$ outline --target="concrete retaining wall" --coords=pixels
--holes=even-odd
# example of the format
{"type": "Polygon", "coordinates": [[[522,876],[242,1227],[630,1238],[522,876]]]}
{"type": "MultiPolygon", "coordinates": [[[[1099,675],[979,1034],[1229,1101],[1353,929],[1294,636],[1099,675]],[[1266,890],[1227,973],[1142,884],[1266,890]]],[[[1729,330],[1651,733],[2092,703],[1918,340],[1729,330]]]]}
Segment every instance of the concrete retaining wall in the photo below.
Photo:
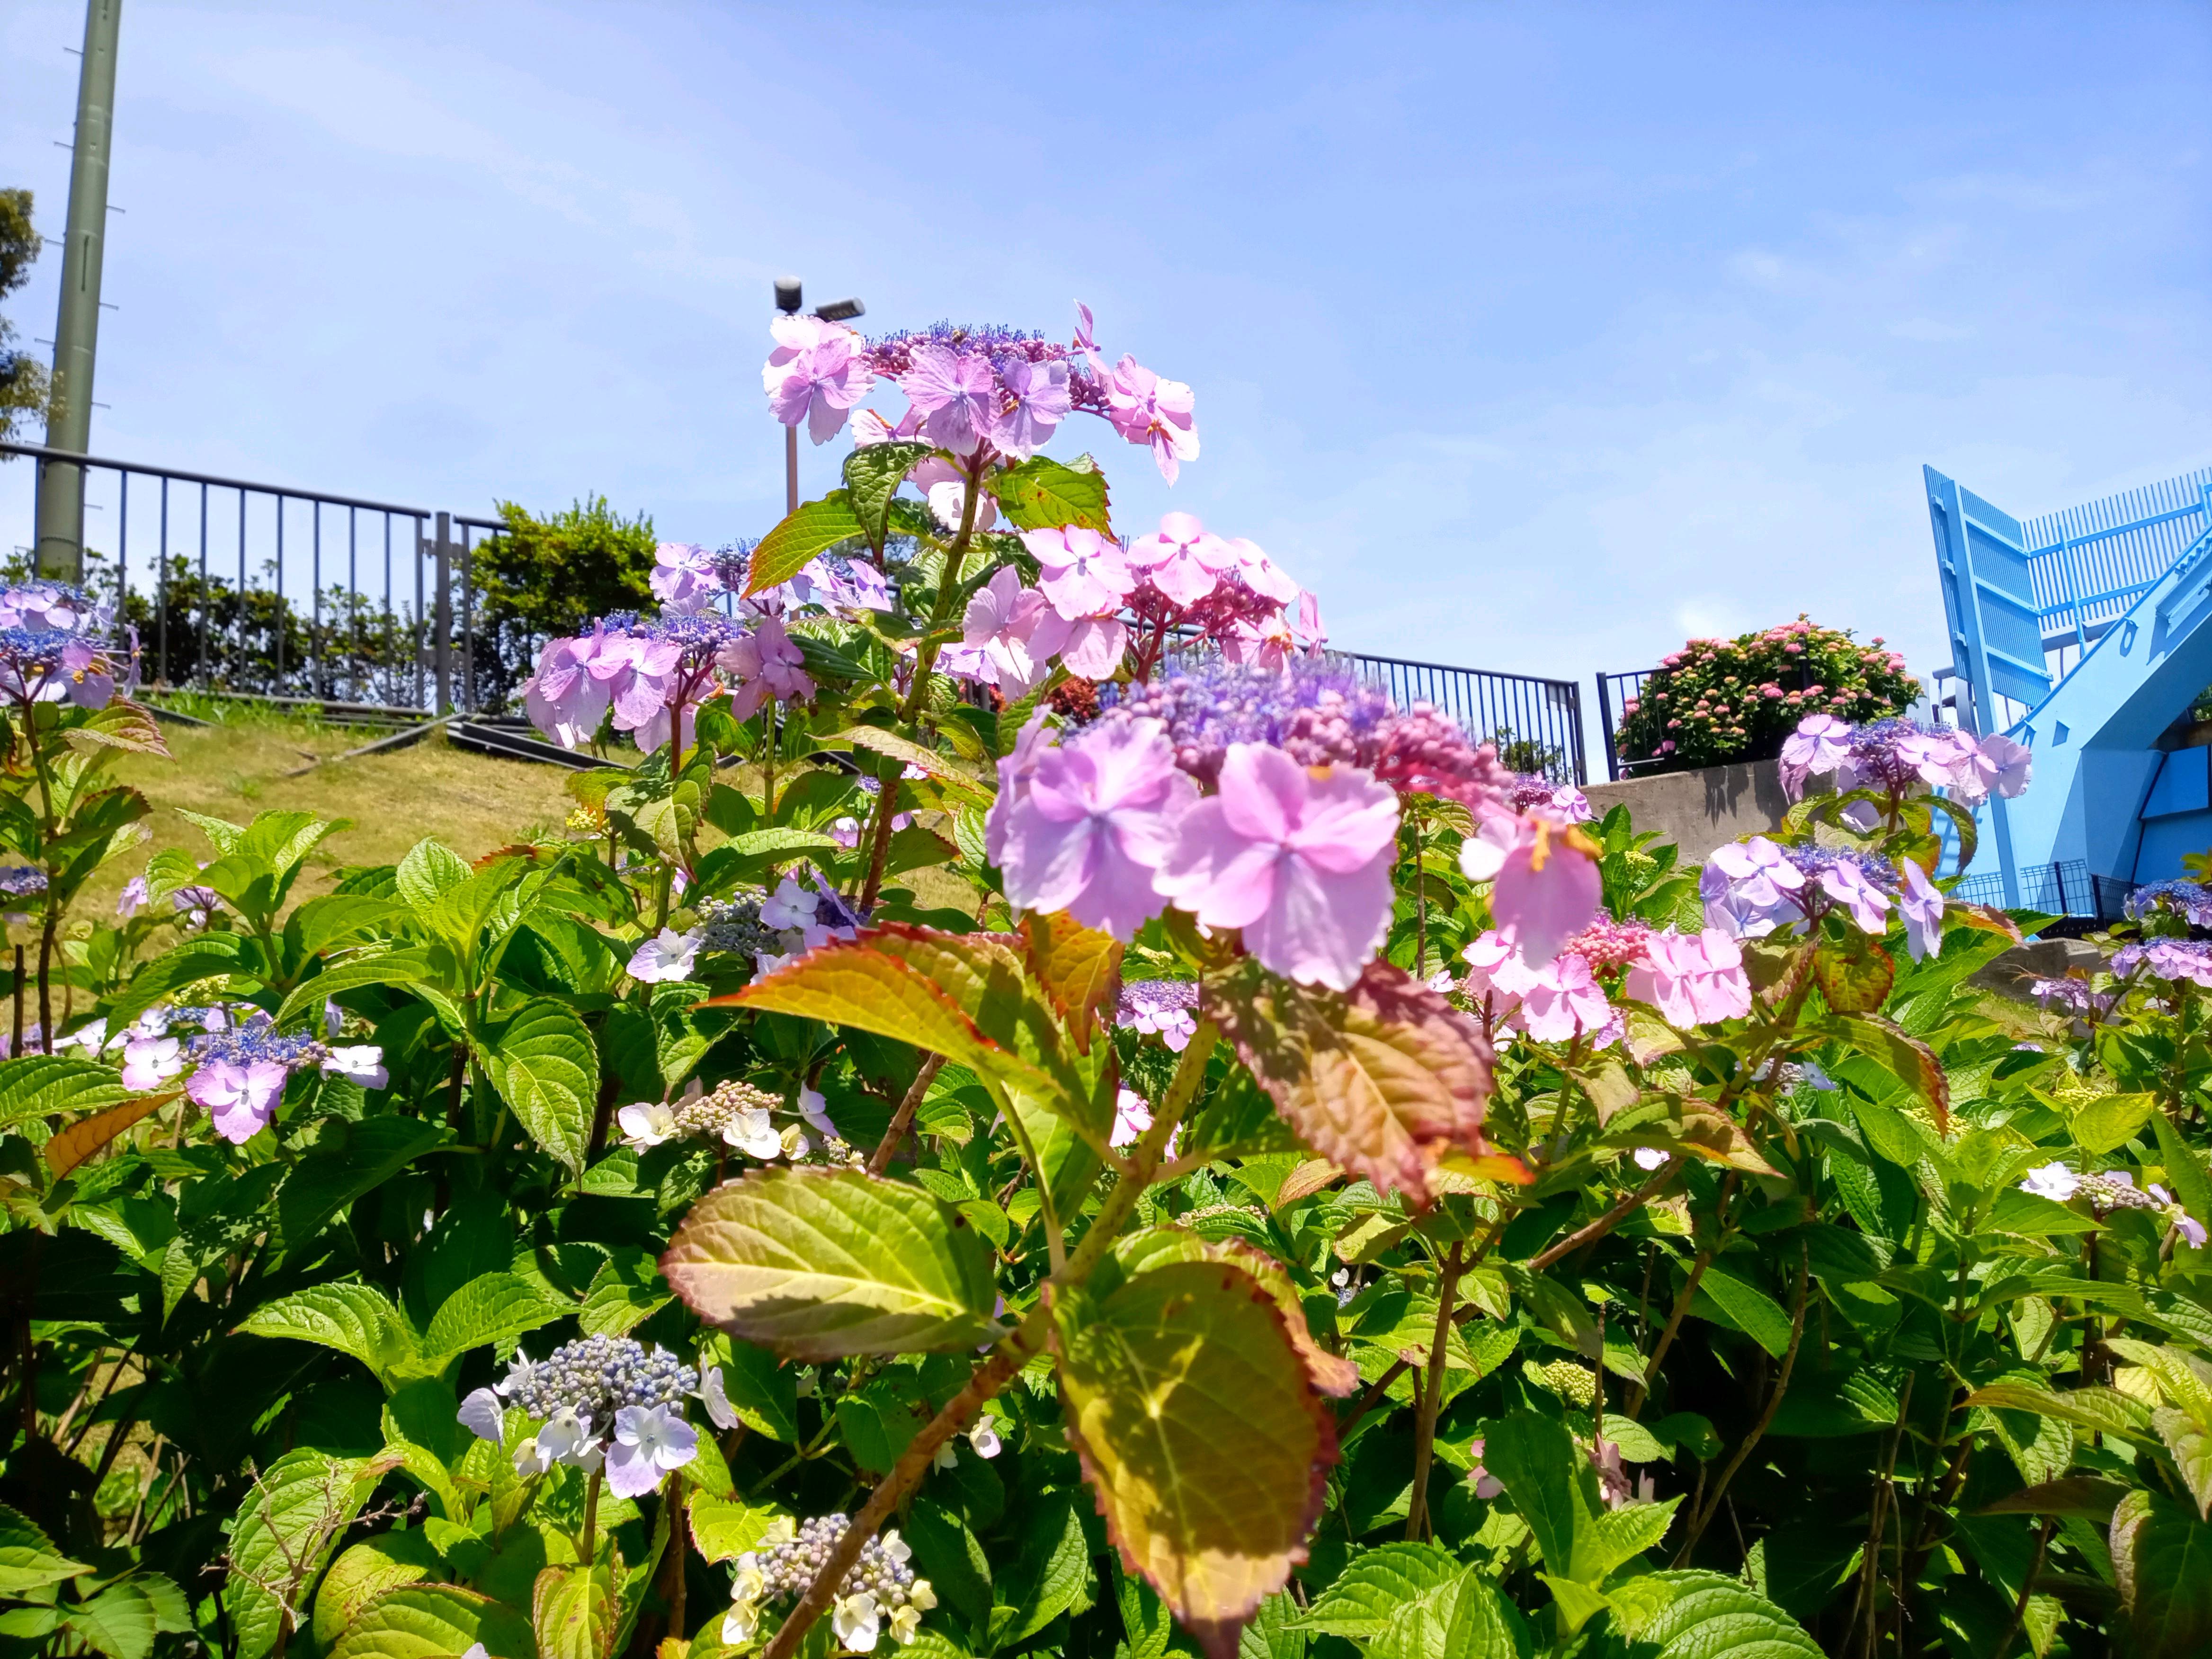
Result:
{"type": "Polygon", "coordinates": [[[1790,804],[1780,784],[1777,762],[1767,760],[1585,787],[1584,793],[1600,818],[1616,804],[1627,804],[1636,830],[1655,830],[1680,847],[1682,863],[1699,862],[1716,848],[1747,835],[1777,829],[1790,804]]]}

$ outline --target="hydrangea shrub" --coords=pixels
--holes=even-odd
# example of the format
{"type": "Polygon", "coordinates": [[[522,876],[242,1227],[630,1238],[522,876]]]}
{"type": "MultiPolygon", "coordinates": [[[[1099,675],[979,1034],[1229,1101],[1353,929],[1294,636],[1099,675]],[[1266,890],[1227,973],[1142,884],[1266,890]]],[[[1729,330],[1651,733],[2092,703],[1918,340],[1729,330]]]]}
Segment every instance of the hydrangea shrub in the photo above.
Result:
{"type": "Polygon", "coordinates": [[[2201,1651],[2212,1511],[2212,1297],[2204,889],[2148,890],[2100,967],[2002,1007],[1971,988],[2022,921],[1958,902],[1941,823],[1972,857],[1973,801],[2031,786],[2019,744],[1802,707],[1779,754],[1796,804],[1777,831],[1719,849],[1700,867],[1419,704],[1401,708],[1318,656],[1319,606],[1264,552],[1180,514],[1124,539],[1097,464],[1040,453],[1079,413],[1175,470],[1198,459],[1191,389],[1097,351],[1087,312],[1073,340],[950,325],[876,341],[805,319],[781,322],[764,378],[773,412],[823,441],[854,428],[842,486],[750,542],[656,549],[650,613],[614,613],[544,647],[526,695],[550,738],[597,753],[566,826],[471,858],[426,840],[395,866],[303,874],[329,823],[275,810],[149,860],[112,916],[82,913],[89,873],[133,852],[149,801],[101,781],[108,756],[161,743],[132,691],[131,643],[83,596],[43,586],[0,593],[5,915],[19,954],[0,1088],[0,1282],[7,1308],[0,1642],[116,1659],[694,1659],[860,1654],[1278,1658],[2201,1651]]]}
{"type": "Polygon", "coordinates": [[[1625,701],[1615,742],[1622,759],[1637,763],[1638,775],[1774,758],[1784,741],[1807,715],[1820,713],[1852,724],[1902,714],[1923,693],[1902,658],[1876,636],[1869,646],[1855,642],[1849,631],[1823,628],[1802,616],[1795,621],[1729,640],[1696,639],[1662,659],[1636,696],[1625,701]]]}

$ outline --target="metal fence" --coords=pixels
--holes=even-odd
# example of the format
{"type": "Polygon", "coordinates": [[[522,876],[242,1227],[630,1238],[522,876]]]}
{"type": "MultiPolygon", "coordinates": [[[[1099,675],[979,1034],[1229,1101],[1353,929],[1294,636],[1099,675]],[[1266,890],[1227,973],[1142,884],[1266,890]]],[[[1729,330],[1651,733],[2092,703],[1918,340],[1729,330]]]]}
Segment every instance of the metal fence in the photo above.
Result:
{"type": "MultiPolygon", "coordinates": [[[[489,629],[479,611],[473,564],[477,548],[503,525],[461,514],[0,441],[0,454],[31,459],[34,484],[55,466],[74,475],[86,509],[86,582],[138,631],[143,672],[155,685],[375,708],[471,714],[507,703],[541,641],[489,629]]],[[[1475,739],[1497,741],[1512,765],[1565,782],[1589,781],[1577,683],[1353,653],[1328,654],[1402,705],[1425,700],[1452,717],[1475,739]]]]}
{"type": "Polygon", "coordinates": [[[1474,740],[1496,742],[1505,762],[1517,771],[1543,774],[1557,783],[1589,783],[1578,683],[1573,681],[1495,672],[1358,653],[1329,651],[1327,658],[1350,668],[1364,683],[1386,692],[1399,707],[1425,701],[1454,720],[1474,740]]]}
{"type": "Polygon", "coordinates": [[[1656,669],[1610,673],[1601,672],[1595,676],[1608,779],[1617,782],[1639,767],[1656,764],[1656,757],[1639,760],[1626,760],[1620,755],[1618,733],[1629,702],[1641,696],[1645,684],[1656,669]]]}
{"type": "Polygon", "coordinates": [[[2015,907],[2006,907],[2001,875],[1995,872],[1969,876],[1957,884],[1951,897],[1962,902],[2004,908],[2020,908],[2051,915],[2088,917],[2108,922],[2121,920],[2134,884],[2125,879],[2091,874],[2085,860],[2069,860],[2019,869],[2020,904],[2015,907]]]}
{"type": "Polygon", "coordinates": [[[0,454],[28,458],[35,486],[54,468],[74,478],[84,505],[85,586],[116,604],[118,616],[138,631],[143,672],[156,685],[447,712],[481,707],[498,645],[478,629],[471,568],[476,546],[502,525],[446,512],[48,449],[45,447],[0,441],[0,454]]]}

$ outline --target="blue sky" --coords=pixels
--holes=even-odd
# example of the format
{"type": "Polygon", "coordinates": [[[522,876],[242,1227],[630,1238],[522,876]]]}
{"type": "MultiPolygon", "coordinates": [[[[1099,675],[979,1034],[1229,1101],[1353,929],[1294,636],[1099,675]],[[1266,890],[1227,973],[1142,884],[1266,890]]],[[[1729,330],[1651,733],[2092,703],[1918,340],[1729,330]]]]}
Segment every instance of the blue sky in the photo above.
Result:
{"type": "MultiPolygon", "coordinates": [[[[781,445],[759,392],[770,277],[801,272],[811,301],[857,292],[885,329],[950,317],[1066,331],[1079,295],[1097,310],[1101,343],[1194,386],[1204,453],[1172,491],[1102,425],[1073,422],[1054,453],[1098,449],[1126,529],[1176,505],[1259,542],[1322,597],[1337,643],[1356,649],[1566,677],[1646,665],[1686,637],[1811,615],[1899,642],[1919,672],[1946,661],[1918,467],[1927,460],[2022,517],[2212,461],[2212,9],[2201,5],[1184,6],[184,5],[131,0],[123,26],[106,297],[95,452],[477,513],[501,495],[544,509],[597,490],[680,540],[759,534],[781,512],[781,445]]],[[[37,190],[46,230],[63,221],[82,6],[15,0],[0,16],[0,172],[37,190]]],[[[11,309],[26,336],[51,334],[58,254],[11,309]]],[[[28,469],[0,471],[0,522],[23,519],[28,469]]],[[[806,456],[808,494],[832,481],[836,447],[806,456]]]]}

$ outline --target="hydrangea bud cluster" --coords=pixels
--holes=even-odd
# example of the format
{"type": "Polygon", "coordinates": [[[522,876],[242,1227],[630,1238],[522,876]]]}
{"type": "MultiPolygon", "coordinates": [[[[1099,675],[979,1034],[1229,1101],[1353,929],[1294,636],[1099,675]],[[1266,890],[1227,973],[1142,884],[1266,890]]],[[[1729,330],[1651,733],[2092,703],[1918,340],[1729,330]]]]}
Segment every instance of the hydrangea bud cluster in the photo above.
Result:
{"type": "MultiPolygon", "coordinates": [[[[902,1644],[914,1641],[922,1613],[937,1605],[929,1581],[918,1577],[911,1565],[912,1550],[892,1528],[868,1540],[836,1590],[831,1613],[833,1632],[845,1646],[858,1652],[872,1652],[886,1625],[893,1638],[902,1644]]],[[[787,1518],[774,1524],[763,1548],[739,1555],[734,1567],[732,1608],[724,1624],[724,1640],[734,1645],[750,1642],[758,1631],[761,1603],[802,1595],[840,1544],[850,1527],[847,1516],[835,1512],[793,1524],[787,1518]]]]}
{"type": "Polygon", "coordinates": [[[1158,1035],[1170,1051],[1182,1052],[1195,1033],[1198,986],[1194,981],[1144,980],[1124,982],[1117,1002],[1116,1024],[1147,1035],[1158,1035]]]}
{"type": "Polygon", "coordinates": [[[1595,1380],[1589,1366],[1570,1359],[1560,1358],[1536,1368],[1536,1379],[1546,1388],[1577,1408],[1587,1410],[1594,1404],[1596,1394],[1595,1380]]]}
{"type": "Polygon", "coordinates": [[[589,1471],[605,1468],[610,1490],[621,1498],[638,1498],[655,1490],[668,1472],[688,1464],[697,1454],[697,1433],[684,1418],[684,1401],[702,1397],[718,1425],[733,1421],[719,1369],[701,1371],[658,1346],[649,1350],[633,1339],[595,1334],[565,1344],[541,1362],[518,1352],[506,1377],[493,1387],[476,1389],[462,1402],[458,1419],[480,1438],[502,1443],[508,1403],[543,1425],[514,1451],[517,1471],[532,1476],[564,1463],[589,1471]]]}
{"type": "Polygon", "coordinates": [[[2207,1230],[2201,1218],[2192,1218],[2163,1186],[2153,1182],[2146,1188],[2137,1188],[2133,1174],[2124,1170],[2077,1173],[2063,1163],[2055,1162],[2030,1171],[2019,1184],[2021,1190],[2063,1204],[2077,1197],[2087,1199],[2098,1214],[2128,1209],[2154,1211],[2191,1245],[2202,1248],[2207,1243],[2207,1230]]]}
{"type": "Polygon", "coordinates": [[[2162,912],[2180,918],[2193,927],[2212,927],[2212,889],[2195,881],[2172,878],[2133,888],[2125,902],[2124,912],[2130,919],[2140,919],[2162,912]]]}
{"type": "Polygon", "coordinates": [[[631,1338],[593,1334],[567,1343],[541,1361],[518,1367],[501,1390],[533,1419],[551,1419],[566,1409],[593,1422],[606,1423],[624,1406],[678,1407],[699,1389],[698,1371],[658,1346],[650,1350],[631,1338]]]}
{"type": "Polygon", "coordinates": [[[632,977],[650,984],[691,979],[701,952],[747,952],[753,956],[756,973],[768,975],[831,939],[851,939],[866,922],[866,914],[845,901],[817,872],[810,887],[802,887],[796,877],[786,876],[772,895],[702,902],[699,924],[684,933],[666,928],[641,944],[626,967],[632,977]]]}
{"type": "Polygon", "coordinates": [[[84,709],[104,707],[114,694],[118,678],[135,684],[137,667],[135,634],[125,649],[114,641],[113,607],[73,586],[45,580],[0,587],[0,693],[22,705],[66,701],[84,709]]]}
{"type": "Polygon", "coordinates": [[[1505,796],[1516,811],[1524,811],[1535,807],[1547,808],[1568,823],[1586,823],[1596,816],[1580,788],[1571,784],[1556,784],[1542,773],[1515,773],[1505,796]]]}
{"type": "Polygon", "coordinates": [[[696,1077],[675,1103],[640,1102],[623,1108],[617,1116],[626,1145],[642,1151],[678,1138],[716,1139],[764,1163],[780,1158],[842,1167],[863,1167],[866,1160],[843,1139],[826,1110],[824,1097],[813,1089],[801,1089],[795,1114],[787,1113],[781,1097],[738,1079],[726,1080],[708,1092],[696,1077]],[[790,1119],[779,1127],[778,1116],[790,1119]]]}

